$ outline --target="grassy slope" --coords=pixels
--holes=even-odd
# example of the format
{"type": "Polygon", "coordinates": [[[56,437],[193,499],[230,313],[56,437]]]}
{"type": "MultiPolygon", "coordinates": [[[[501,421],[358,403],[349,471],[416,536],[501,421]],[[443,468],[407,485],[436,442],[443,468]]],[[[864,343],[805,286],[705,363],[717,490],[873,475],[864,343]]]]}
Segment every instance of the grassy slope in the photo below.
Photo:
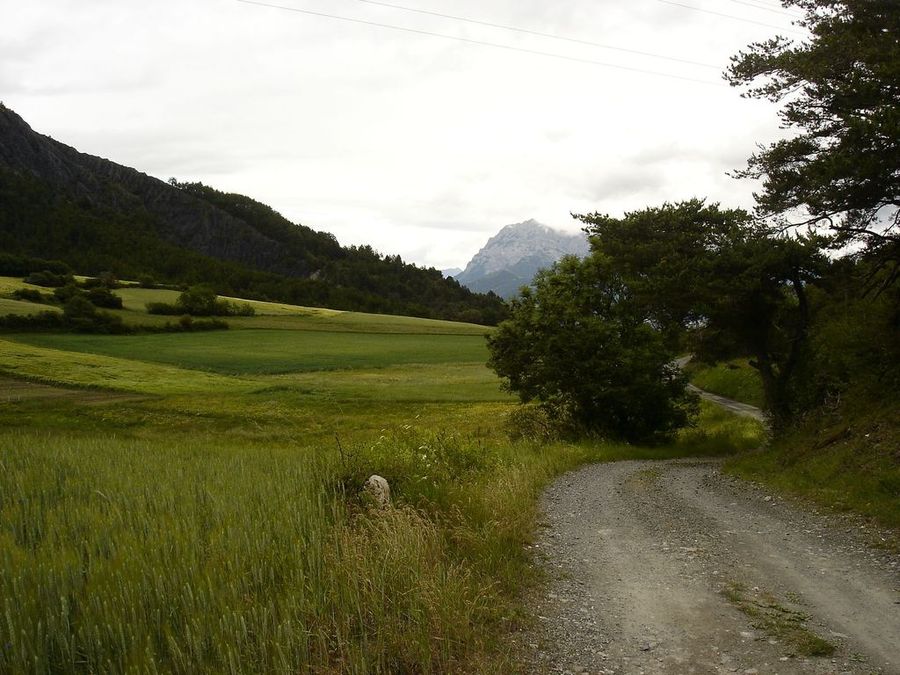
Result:
{"type": "MultiPolygon", "coordinates": [[[[392,315],[371,314],[230,298],[227,299],[251,305],[257,314],[253,317],[232,317],[227,320],[233,329],[249,328],[343,332],[464,335],[481,336],[489,329],[481,325],[392,315]]],[[[137,326],[161,326],[178,318],[176,317],[146,314],[146,305],[151,302],[174,303],[180,292],[164,289],[146,289],[129,285],[113,291],[123,299],[124,309],[110,311],[122,318],[127,324],[137,326]]],[[[0,276],[0,316],[8,313],[27,314],[55,308],[51,306],[11,300],[10,296],[16,289],[32,289],[47,293],[53,290],[24,283],[21,279],[0,276]]]]}
{"type": "MultiPolygon", "coordinates": [[[[746,478],[762,482],[787,492],[803,496],[827,507],[863,514],[888,527],[900,528],[900,425],[897,418],[897,403],[893,400],[859,392],[852,392],[834,409],[816,411],[777,438],[764,450],[747,454],[729,461],[726,470],[746,478]]],[[[710,368],[694,363],[688,367],[692,382],[703,389],[758,406],[762,404],[762,391],[758,376],[744,358],[710,368]]]]}
{"type": "MultiPolygon", "coordinates": [[[[436,326],[416,320],[353,315],[342,333],[307,329],[140,336],[140,342],[92,342],[93,336],[48,336],[0,341],[0,371],[35,380],[135,392],[153,396],[99,403],[96,390],[88,399],[0,399],[0,609],[4,617],[0,671],[158,670],[168,672],[224,672],[239,663],[245,670],[275,672],[516,672],[501,637],[520,620],[519,592],[536,578],[523,549],[533,531],[537,496],[547,480],[585,461],[714,454],[757,446],[761,429],[705,405],[702,423],[669,446],[649,449],[602,443],[540,445],[507,440],[503,419],[515,405],[483,363],[481,337],[428,334],[436,326]],[[356,496],[363,478],[376,472],[390,479],[396,507],[384,513],[367,511],[356,496]],[[357,368],[270,374],[296,363],[298,352],[308,368],[326,356],[357,368]],[[184,338],[186,370],[169,363],[174,338],[184,338]],[[405,355],[390,348],[391,339],[432,363],[410,366],[405,355]],[[385,326],[408,333],[384,337],[385,326]],[[237,351],[237,362],[229,364],[223,353],[237,351]],[[195,370],[212,365],[222,372],[195,370]]],[[[347,316],[299,316],[305,322],[347,316]]]]}
{"type": "Polygon", "coordinates": [[[893,528],[900,528],[900,424],[897,417],[897,402],[860,395],[850,395],[836,408],[816,412],[774,441],[770,448],[733,459],[727,466],[727,470],[746,478],[763,482],[788,492],[798,494],[835,509],[855,512],[874,518],[878,523],[893,528]]]}
{"type": "Polygon", "coordinates": [[[373,368],[411,364],[474,363],[484,364],[489,356],[482,336],[397,334],[271,330],[242,330],[237,331],[118,336],[44,334],[17,336],[15,340],[35,346],[161,363],[229,374],[272,374],[348,368],[373,368]]]}
{"type": "Polygon", "coordinates": [[[702,389],[740,402],[760,407],[764,406],[764,398],[761,381],[758,374],[749,364],[747,359],[734,359],[730,361],[711,366],[694,362],[689,363],[685,369],[694,385],[702,389]]]}

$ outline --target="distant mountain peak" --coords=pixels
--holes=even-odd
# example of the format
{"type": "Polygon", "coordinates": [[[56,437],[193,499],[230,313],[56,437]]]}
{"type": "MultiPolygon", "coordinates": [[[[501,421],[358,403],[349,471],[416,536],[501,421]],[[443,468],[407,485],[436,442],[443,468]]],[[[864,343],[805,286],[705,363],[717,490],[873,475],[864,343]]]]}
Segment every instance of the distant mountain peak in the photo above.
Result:
{"type": "Polygon", "coordinates": [[[510,297],[516,294],[521,286],[530,284],[537,271],[550,266],[565,255],[585,256],[589,250],[588,238],[582,233],[568,233],[554,229],[533,219],[529,219],[520,223],[511,224],[501,228],[471,260],[462,273],[456,276],[457,280],[471,289],[485,292],[490,290],[504,297],[510,297]]]}

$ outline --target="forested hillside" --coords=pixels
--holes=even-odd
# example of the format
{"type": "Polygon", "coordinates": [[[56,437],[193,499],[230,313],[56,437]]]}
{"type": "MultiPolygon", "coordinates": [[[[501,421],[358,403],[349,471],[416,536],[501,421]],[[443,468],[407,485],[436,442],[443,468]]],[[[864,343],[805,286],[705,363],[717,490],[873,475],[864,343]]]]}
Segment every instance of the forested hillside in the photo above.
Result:
{"type": "Polygon", "coordinates": [[[9,254],[64,261],[80,273],[93,274],[108,271],[122,277],[151,276],[166,283],[211,283],[221,293],[309,305],[495,323],[503,316],[504,308],[500,298],[472,293],[438,271],[407,264],[397,256],[381,255],[370,247],[342,247],[332,235],[290,222],[271,208],[242,195],[222,193],[199,183],[166,183],[129,168],[79,151],[35,132],[14,112],[0,105],[0,249],[9,254]]]}

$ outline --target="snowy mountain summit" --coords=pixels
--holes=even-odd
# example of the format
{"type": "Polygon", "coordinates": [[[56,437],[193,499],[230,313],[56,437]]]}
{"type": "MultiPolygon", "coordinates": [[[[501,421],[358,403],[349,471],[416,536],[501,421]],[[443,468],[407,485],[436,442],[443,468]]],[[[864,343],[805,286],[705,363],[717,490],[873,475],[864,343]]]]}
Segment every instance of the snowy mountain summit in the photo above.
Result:
{"type": "Polygon", "coordinates": [[[530,284],[538,270],[549,267],[565,255],[585,256],[589,250],[588,238],[582,233],[572,234],[556,230],[531,219],[524,222],[505,226],[473,257],[463,272],[455,277],[462,284],[473,290],[481,292],[493,291],[503,297],[513,297],[521,286],[530,284]]]}

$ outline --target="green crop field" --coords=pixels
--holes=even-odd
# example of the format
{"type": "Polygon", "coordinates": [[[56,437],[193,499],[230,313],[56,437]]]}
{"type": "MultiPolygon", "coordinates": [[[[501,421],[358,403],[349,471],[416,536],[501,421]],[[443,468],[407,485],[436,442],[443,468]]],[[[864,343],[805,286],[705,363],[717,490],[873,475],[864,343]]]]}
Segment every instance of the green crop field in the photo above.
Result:
{"type": "MultiPolygon", "coordinates": [[[[507,416],[517,406],[485,364],[484,328],[459,323],[300,309],[247,318],[243,328],[228,331],[100,336],[66,334],[0,336],[0,666],[2,673],[215,673],[252,672],[364,673],[517,672],[520,668],[507,636],[523,622],[522,591],[539,580],[525,549],[535,530],[537,497],[547,480],[586,461],[728,453],[759,444],[760,427],[705,406],[700,424],[666,447],[644,448],[595,441],[572,444],[509,439],[507,416]],[[360,495],[361,483],[374,472],[390,480],[394,505],[373,510],[360,495]]],[[[122,312],[147,317],[136,304],[122,312]]]]}
{"type": "Polygon", "coordinates": [[[406,364],[485,363],[488,357],[484,338],[479,336],[398,334],[272,330],[243,330],[220,332],[115,336],[71,335],[29,335],[16,338],[20,341],[37,346],[170,364],[193,369],[201,369],[230,374],[285,373],[348,368],[384,367],[406,364]]]}

